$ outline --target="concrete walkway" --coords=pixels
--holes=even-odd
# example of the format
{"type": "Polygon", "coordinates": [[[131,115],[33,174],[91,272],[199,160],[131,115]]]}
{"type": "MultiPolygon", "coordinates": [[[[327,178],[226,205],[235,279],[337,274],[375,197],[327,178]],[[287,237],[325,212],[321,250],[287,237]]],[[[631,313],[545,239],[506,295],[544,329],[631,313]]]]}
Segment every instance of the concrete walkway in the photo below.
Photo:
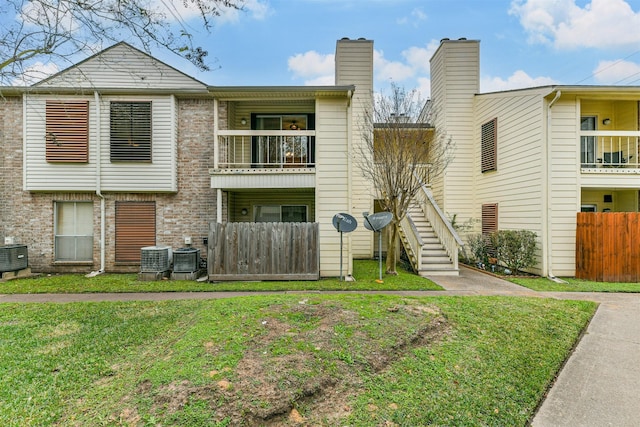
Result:
{"type": "MultiPolygon", "coordinates": [[[[384,293],[418,296],[439,295],[495,295],[541,297],[597,301],[600,305],[585,334],[570,357],[531,423],[535,427],[556,427],[563,426],[588,427],[613,426],[620,427],[640,425],[640,294],[536,292],[489,275],[462,267],[460,276],[435,276],[430,278],[446,290],[421,292],[412,291],[384,293]]],[[[19,302],[71,302],[200,299],[225,298],[274,293],[267,292],[176,292],[170,293],[57,294],[28,294],[0,295],[0,303],[19,302]]]]}

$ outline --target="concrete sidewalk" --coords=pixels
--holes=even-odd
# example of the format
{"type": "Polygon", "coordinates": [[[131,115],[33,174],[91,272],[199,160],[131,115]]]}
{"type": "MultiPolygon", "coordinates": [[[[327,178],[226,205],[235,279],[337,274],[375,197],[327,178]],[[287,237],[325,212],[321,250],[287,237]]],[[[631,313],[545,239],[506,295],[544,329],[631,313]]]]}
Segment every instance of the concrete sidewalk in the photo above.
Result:
{"type": "MultiPolygon", "coordinates": [[[[633,294],[536,292],[489,275],[462,266],[460,276],[435,276],[429,278],[442,286],[446,291],[427,291],[383,292],[389,294],[418,296],[441,295],[498,295],[528,297],[541,297],[597,301],[600,305],[586,332],[561,372],[532,421],[534,427],[578,426],[582,427],[611,426],[640,426],[640,294],[633,294]]],[[[0,303],[19,302],[58,302],[121,301],[199,299],[226,298],[275,293],[271,292],[173,292],[167,293],[63,294],[28,294],[0,295],[0,303]]]]}

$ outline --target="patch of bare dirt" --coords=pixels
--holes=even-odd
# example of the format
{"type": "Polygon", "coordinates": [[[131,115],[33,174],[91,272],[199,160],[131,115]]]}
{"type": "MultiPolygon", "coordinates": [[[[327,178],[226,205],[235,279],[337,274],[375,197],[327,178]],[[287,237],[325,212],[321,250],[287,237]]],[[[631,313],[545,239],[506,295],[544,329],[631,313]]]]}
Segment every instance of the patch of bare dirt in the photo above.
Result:
{"type": "MultiPolygon", "coordinates": [[[[380,373],[412,348],[430,345],[448,332],[447,322],[437,307],[422,305],[410,300],[405,304],[389,307],[387,318],[374,320],[364,318],[357,313],[328,302],[313,304],[302,303],[294,307],[281,307],[282,312],[292,313],[298,321],[288,321],[286,316],[273,315],[281,308],[271,306],[270,316],[258,320],[264,329],[262,334],[254,337],[249,348],[233,372],[212,372],[204,374],[214,378],[207,386],[196,386],[187,381],[173,383],[153,391],[148,383],[140,384],[136,393],[153,396],[156,410],[168,413],[179,411],[192,399],[203,400],[209,403],[218,421],[229,420],[231,425],[254,426],[285,426],[334,425],[352,411],[349,403],[361,388],[363,374],[380,373]],[[346,329],[352,331],[347,340],[337,332],[346,329]],[[300,327],[301,322],[310,327],[300,327]]],[[[212,343],[204,343],[207,351],[217,350],[212,343]]],[[[118,417],[135,419],[135,413],[118,417]]]]}

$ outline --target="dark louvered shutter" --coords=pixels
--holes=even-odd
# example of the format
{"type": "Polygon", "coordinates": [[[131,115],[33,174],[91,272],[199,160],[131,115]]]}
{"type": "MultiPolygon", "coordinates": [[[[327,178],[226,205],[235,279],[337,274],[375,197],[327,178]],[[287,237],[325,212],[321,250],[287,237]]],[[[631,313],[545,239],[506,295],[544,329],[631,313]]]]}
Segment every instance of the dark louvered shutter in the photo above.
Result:
{"type": "Polygon", "coordinates": [[[482,125],[481,130],[481,173],[497,170],[497,118],[494,119],[482,125]]]}

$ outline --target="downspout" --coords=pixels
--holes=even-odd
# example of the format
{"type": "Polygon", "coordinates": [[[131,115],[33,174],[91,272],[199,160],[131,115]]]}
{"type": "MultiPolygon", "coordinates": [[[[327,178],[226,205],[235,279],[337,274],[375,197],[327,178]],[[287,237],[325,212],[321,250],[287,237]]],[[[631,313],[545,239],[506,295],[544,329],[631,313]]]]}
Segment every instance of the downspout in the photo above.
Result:
{"type": "Polygon", "coordinates": [[[106,230],[105,198],[101,192],[101,118],[100,95],[96,90],[94,93],[96,124],[96,194],[100,199],[100,267],[98,271],[94,271],[86,275],[86,277],[94,277],[105,272],[105,260],[106,246],[105,242],[106,230]]]}
{"type": "Polygon", "coordinates": [[[552,224],[552,216],[551,211],[552,207],[549,175],[549,166],[552,158],[551,135],[552,137],[551,124],[551,110],[553,106],[561,96],[561,91],[557,90],[554,98],[548,103],[547,120],[546,154],[545,169],[543,173],[544,186],[543,187],[546,193],[545,198],[546,208],[544,211],[546,214],[546,225],[544,228],[544,237],[547,260],[547,276],[549,279],[559,283],[566,283],[553,275],[553,270],[551,232],[552,224]]]}
{"type": "MultiPolygon", "coordinates": [[[[219,102],[217,98],[214,101],[214,124],[213,128],[214,148],[214,161],[213,168],[218,170],[219,164],[219,136],[218,132],[219,128],[219,102]]],[[[216,188],[216,223],[222,223],[222,209],[223,211],[222,197],[223,197],[221,188],[216,188]]]]}

